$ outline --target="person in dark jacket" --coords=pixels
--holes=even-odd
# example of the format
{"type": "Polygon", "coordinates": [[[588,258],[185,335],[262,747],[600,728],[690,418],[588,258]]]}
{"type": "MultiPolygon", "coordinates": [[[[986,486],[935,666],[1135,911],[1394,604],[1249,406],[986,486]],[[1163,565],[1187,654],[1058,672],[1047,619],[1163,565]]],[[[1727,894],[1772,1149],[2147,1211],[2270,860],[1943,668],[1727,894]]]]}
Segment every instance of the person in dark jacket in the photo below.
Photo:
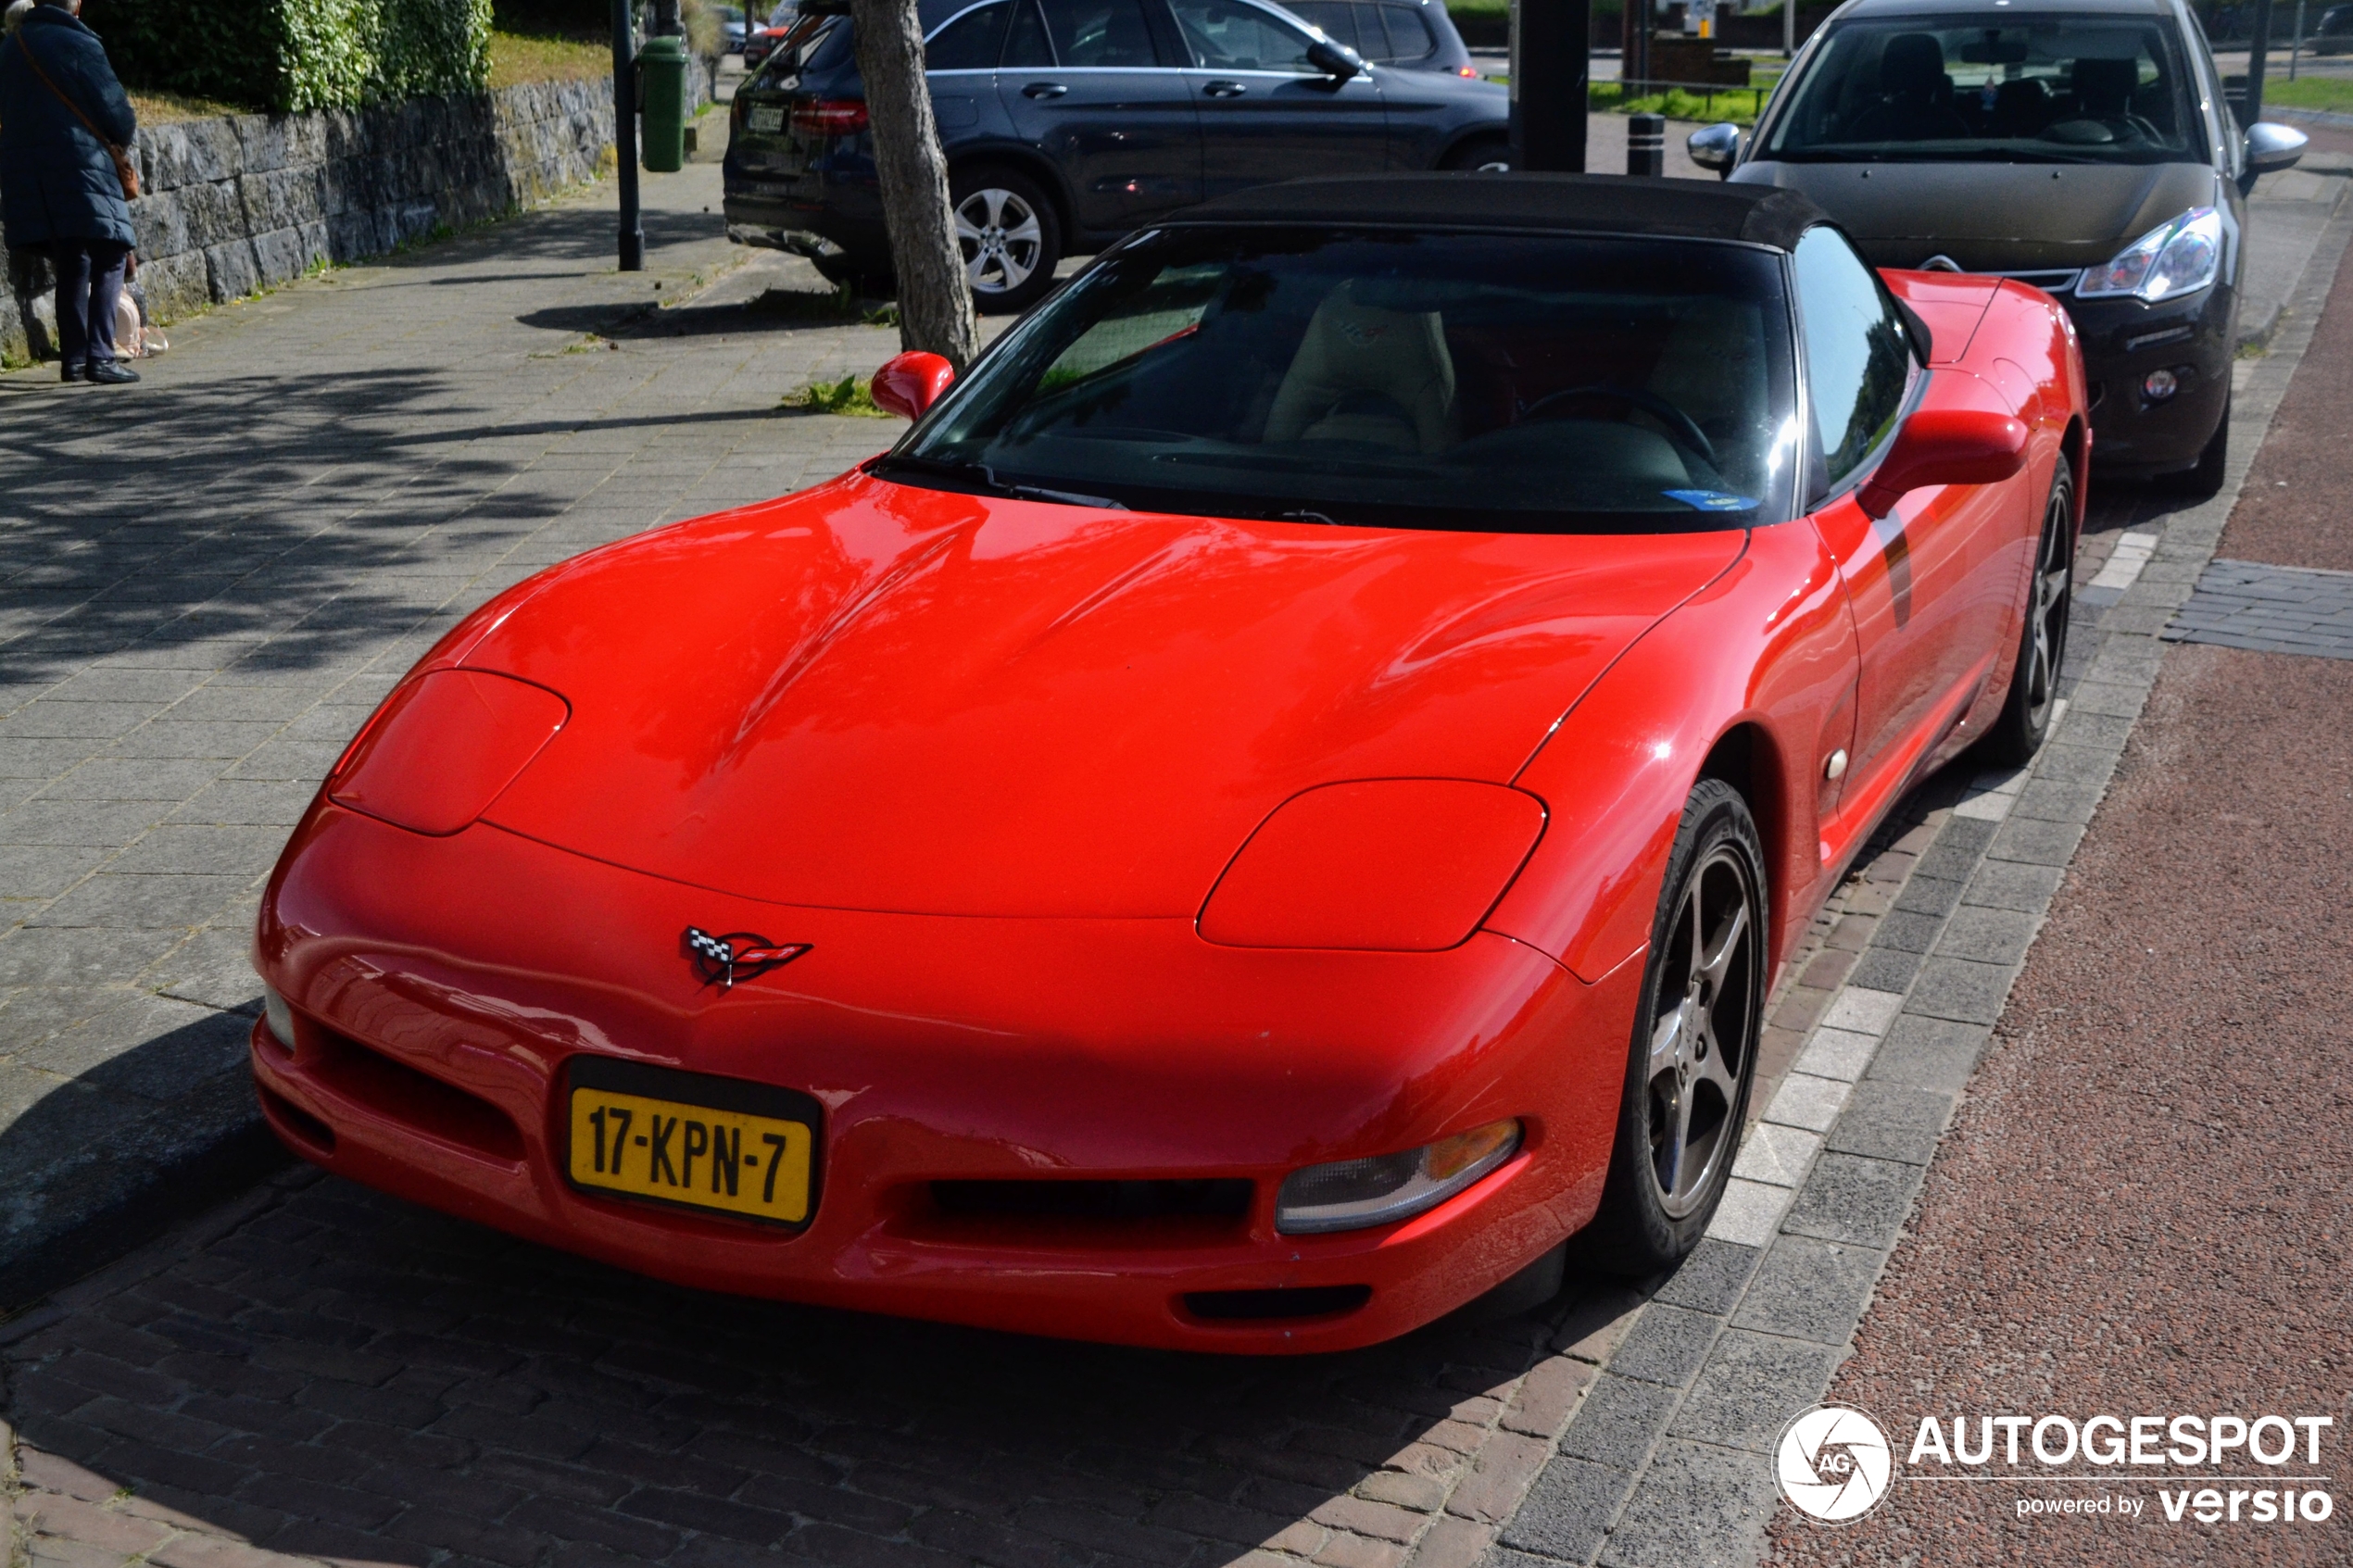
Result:
{"type": "Polygon", "coordinates": [[[140,379],[120,361],[114,341],[117,304],[135,236],[122,184],[107,143],[128,146],[136,132],[135,115],[97,36],[78,19],[81,0],[42,0],[0,46],[0,225],[11,248],[44,248],[57,276],[57,314],[63,380],[119,383],[140,379]]]}

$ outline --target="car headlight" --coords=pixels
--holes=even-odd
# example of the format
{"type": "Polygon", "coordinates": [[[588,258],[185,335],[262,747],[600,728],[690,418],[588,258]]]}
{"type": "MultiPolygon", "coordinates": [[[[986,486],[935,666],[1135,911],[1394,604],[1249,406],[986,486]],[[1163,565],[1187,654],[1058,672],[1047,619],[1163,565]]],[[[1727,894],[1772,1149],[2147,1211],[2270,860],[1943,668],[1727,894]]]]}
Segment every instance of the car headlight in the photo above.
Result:
{"type": "Polygon", "coordinates": [[[1508,1160],[1519,1147],[1522,1132],[1520,1122],[1508,1119],[1397,1154],[1310,1166],[1294,1173],[1280,1185],[1275,1223],[1279,1234],[1293,1235],[1354,1230],[1397,1222],[1427,1210],[1465,1190],[1508,1160]]]}
{"type": "Polygon", "coordinates": [[[1331,784],[1304,791],[1277,808],[1246,842],[1211,892],[1198,920],[1199,934],[1214,944],[1240,947],[1432,952],[1465,942],[1515,878],[1544,829],[1544,809],[1537,797],[1502,785],[1466,780],[1386,779],[1331,784]]]}
{"type": "Polygon", "coordinates": [[[422,834],[453,834],[474,822],[538,754],[570,717],[569,705],[554,692],[514,677],[476,670],[439,670],[402,684],[367,722],[328,777],[328,797],[337,804],[422,834]]]}
{"type": "Polygon", "coordinates": [[[2221,215],[2213,207],[2196,207],[2149,232],[2108,262],[2086,270],[2076,286],[2077,297],[2137,297],[2149,304],[2191,293],[2213,283],[2219,272],[2223,239],[2221,215]]]}

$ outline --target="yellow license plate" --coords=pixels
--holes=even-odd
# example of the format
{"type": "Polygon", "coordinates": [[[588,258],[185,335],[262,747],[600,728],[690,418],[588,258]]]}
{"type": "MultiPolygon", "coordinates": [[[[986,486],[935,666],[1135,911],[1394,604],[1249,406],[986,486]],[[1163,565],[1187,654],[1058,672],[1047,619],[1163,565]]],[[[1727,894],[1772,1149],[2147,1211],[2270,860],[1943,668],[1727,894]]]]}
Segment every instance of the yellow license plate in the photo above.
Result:
{"type": "Polygon", "coordinates": [[[796,1225],[807,1221],[811,1206],[813,1130],[810,1123],[574,1084],[571,1091],[568,1172],[575,1185],[796,1225]]]}

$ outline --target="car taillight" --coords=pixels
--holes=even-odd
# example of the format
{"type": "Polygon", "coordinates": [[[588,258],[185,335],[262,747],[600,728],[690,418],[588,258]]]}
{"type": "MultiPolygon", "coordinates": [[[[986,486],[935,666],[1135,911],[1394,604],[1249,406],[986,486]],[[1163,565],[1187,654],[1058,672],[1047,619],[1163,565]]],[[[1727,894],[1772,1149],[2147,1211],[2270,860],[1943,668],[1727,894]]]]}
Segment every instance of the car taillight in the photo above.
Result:
{"type": "Polygon", "coordinates": [[[1469,66],[1456,68],[1456,74],[1461,77],[1475,80],[1478,78],[1479,73],[1476,67],[1469,66]]]}
{"type": "Polygon", "coordinates": [[[862,100],[815,100],[796,105],[791,113],[791,126],[796,132],[813,137],[837,137],[855,134],[864,130],[868,123],[867,104],[862,100]]]}

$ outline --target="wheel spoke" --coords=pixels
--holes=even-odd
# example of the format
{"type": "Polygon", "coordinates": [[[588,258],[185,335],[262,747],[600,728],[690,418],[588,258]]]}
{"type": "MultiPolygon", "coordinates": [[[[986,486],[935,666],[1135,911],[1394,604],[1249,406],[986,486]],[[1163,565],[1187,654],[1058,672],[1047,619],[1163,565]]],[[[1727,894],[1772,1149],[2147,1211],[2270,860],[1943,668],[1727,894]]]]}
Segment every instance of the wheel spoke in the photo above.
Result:
{"type": "Polygon", "coordinates": [[[1730,913],[1720,922],[1718,936],[1708,947],[1697,969],[1707,984],[1710,1000],[1721,994],[1730,963],[1748,928],[1748,910],[1744,900],[1735,904],[1730,913]]]}
{"type": "Polygon", "coordinates": [[[981,198],[986,205],[987,223],[988,227],[1001,227],[1003,222],[1003,207],[1009,193],[993,188],[981,193],[981,198]]]}
{"type": "Polygon", "coordinates": [[[1692,1080],[1692,1087],[1702,1081],[1713,1084],[1721,1094],[1728,1108],[1731,1105],[1737,1087],[1732,1069],[1718,1040],[1711,1022],[1705,1031],[1710,1047],[1698,1060],[1692,1080]]]}
{"type": "Polygon", "coordinates": [[[960,240],[976,245],[981,243],[983,237],[980,226],[975,223],[964,209],[960,208],[954,215],[955,227],[960,240]]]}
{"type": "Polygon", "coordinates": [[[1662,1075],[1672,1076],[1685,1047],[1683,1035],[1688,1022],[1687,1010],[1679,1006],[1661,1017],[1654,1031],[1645,1074],[1645,1084],[1655,1083],[1662,1075]]]}
{"type": "Polygon", "coordinates": [[[1667,1195],[1678,1199],[1687,1197],[1691,1186],[1689,1166],[1690,1149],[1689,1145],[1692,1097],[1687,1087],[1680,1085],[1668,1111],[1670,1123],[1667,1135],[1667,1162],[1662,1186],[1667,1195]]]}

